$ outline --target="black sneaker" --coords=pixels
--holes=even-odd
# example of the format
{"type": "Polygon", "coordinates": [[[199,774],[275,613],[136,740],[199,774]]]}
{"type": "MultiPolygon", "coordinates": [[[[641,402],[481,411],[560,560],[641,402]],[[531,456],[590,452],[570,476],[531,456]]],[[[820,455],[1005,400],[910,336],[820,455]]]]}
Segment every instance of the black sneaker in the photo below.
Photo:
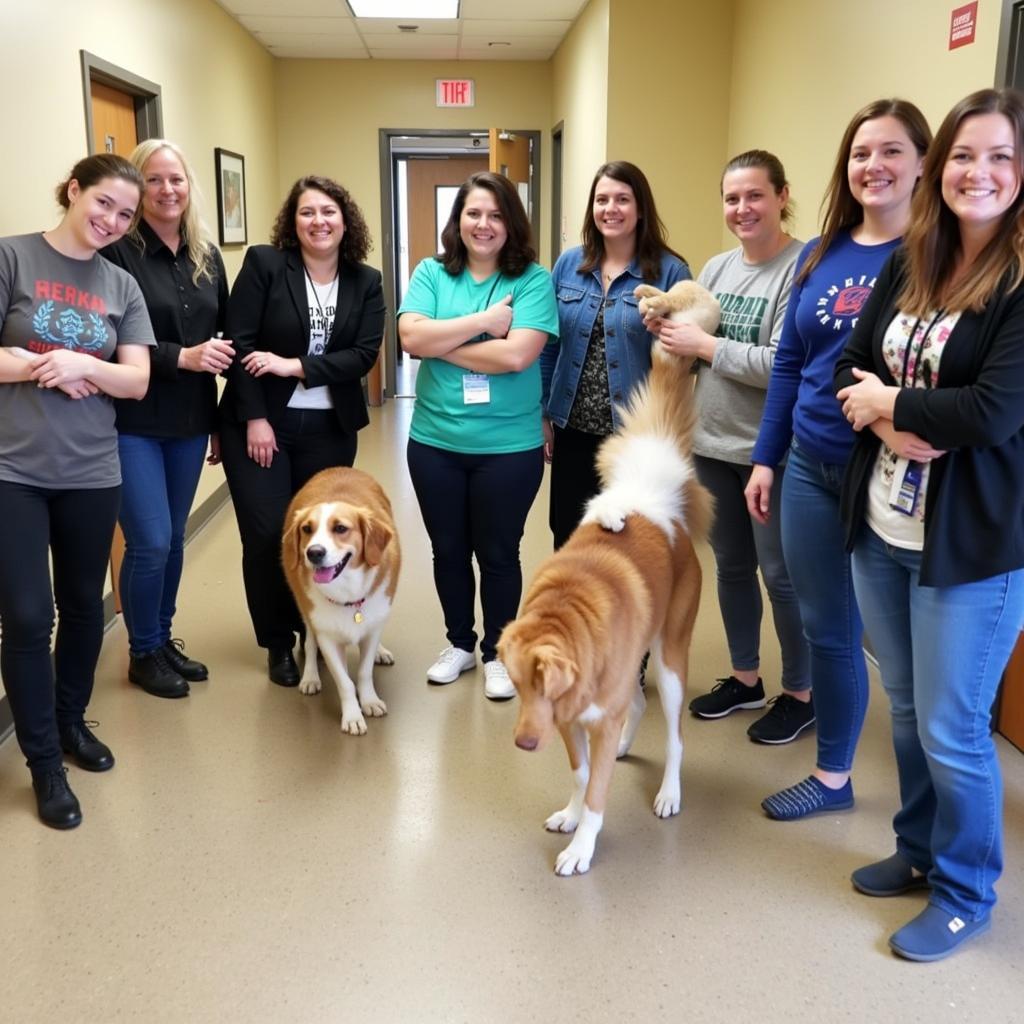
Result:
{"type": "Polygon", "coordinates": [[[717,685],[708,693],[700,696],[690,702],[689,709],[696,717],[707,719],[721,718],[738,709],[756,709],[764,707],[766,703],[763,685],[761,678],[752,686],[745,685],[733,676],[718,680],[717,685]]]}
{"type": "Polygon", "coordinates": [[[208,677],[208,670],[206,665],[190,657],[185,653],[183,640],[173,638],[166,643],[162,649],[166,659],[171,668],[187,681],[205,681],[208,677]]]}
{"type": "Polygon", "coordinates": [[[128,673],[130,681],[152,695],[165,698],[178,698],[187,696],[189,692],[189,684],[169,663],[163,648],[158,648],[145,655],[137,657],[130,656],[128,673]]]}
{"type": "Polygon", "coordinates": [[[783,692],[769,701],[769,711],[748,728],[747,733],[751,740],[758,743],[775,745],[786,744],[796,739],[802,731],[814,724],[816,718],[813,703],[813,696],[809,702],[804,702],[783,692]]]}

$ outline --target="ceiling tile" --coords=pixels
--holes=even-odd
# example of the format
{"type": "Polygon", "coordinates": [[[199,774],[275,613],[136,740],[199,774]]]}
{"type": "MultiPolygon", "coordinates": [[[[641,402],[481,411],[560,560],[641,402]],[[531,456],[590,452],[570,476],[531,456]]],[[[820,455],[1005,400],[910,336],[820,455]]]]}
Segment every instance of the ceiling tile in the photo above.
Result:
{"type": "Polygon", "coordinates": [[[216,0],[219,4],[237,18],[243,15],[301,16],[342,17],[351,18],[351,14],[344,0],[216,0]]]}
{"type": "Polygon", "coordinates": [[[283,33],[310,35],[326,35],[358,40],[359,36],[353,19],[339,18],[305,17],[253,16],[243,15],[239,20],[251,32],[261,35],[283,33]]]}
{"type": "Polygon", "coordinates": [[[554,37],[560,41],[572,24],[567,21],[546,21],[522,20],[518,21],[502,20],[468,19],[462,23],[462,39],[485,37],[489,39],[504,39],[512,36],[519,37],[533,36],[554,37]]]}

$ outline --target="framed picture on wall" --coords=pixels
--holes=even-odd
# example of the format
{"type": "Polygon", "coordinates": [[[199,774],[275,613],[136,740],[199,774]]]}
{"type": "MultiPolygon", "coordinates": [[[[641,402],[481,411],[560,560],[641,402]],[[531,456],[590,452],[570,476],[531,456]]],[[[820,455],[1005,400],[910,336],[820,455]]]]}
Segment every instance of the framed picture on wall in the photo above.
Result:
{"type": "Polygon", "coordinates": [[[218,147],[215,150],[215,159],[219,237],[221,245],[245,244],[247,240],[246,200],[244,156],[218,147]]]}

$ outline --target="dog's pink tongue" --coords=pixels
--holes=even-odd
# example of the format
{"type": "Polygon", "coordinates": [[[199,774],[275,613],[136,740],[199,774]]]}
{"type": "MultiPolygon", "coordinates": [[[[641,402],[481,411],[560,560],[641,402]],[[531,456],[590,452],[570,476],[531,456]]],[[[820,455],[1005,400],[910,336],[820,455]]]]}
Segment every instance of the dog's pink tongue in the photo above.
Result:
{"type": "Polygon", "coordinates": [[[317,583],[329,583],[334,579],[335,573],[335,567],[322,567],[316,569],[314,572],[314,578],[317,583]]]}

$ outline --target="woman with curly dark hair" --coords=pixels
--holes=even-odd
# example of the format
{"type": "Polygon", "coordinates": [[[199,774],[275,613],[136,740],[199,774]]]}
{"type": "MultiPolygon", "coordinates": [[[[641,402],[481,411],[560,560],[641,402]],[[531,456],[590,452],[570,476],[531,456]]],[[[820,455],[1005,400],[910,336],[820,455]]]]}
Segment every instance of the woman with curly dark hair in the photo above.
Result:
{"type": "Polygon", "coordinates": [[[529,221],[513,184],[502,175],[478,171],[461,186],[441,236],[443,252],[418,264],[399,310],[399,331],[404,351],[421,358],[408,449],[408,468],[432,545],[435,583],[444,615],[448,644],[425,674],[432,684],[448,684],[476,665],[474,555],[479,567],[484,626],[481,646],[486,697],[505,701],[516,692],[495,650],[500,631],[517,613],[522,587],[519,546],[527,515],[544,476],[539,356],[546,343],[558,334],[558,317],[549,273],[536,263],[529,221]]]}
{"type": "Polygon", "coordinates": [[[301,621],[280,567],[280,535],[286,508],[292,496],[320,469],[354,464],[357,431],[369,423],[360,381],[377,359],[384,327],[384,306],[380,272],[362,263],[372,243],[361,212],[344,187],[327,178],[306,175],[294,184],[275,222],[270,244],[249,248],[228,303],[227,335],[233,339],[238,356],[231,366],[221,408],[221,453],[243,543],[243,573],[248,605],[259,647],[267,648],[270,680],[285,687],[298,685],[299,674],[292,650],[301,621]]]}

